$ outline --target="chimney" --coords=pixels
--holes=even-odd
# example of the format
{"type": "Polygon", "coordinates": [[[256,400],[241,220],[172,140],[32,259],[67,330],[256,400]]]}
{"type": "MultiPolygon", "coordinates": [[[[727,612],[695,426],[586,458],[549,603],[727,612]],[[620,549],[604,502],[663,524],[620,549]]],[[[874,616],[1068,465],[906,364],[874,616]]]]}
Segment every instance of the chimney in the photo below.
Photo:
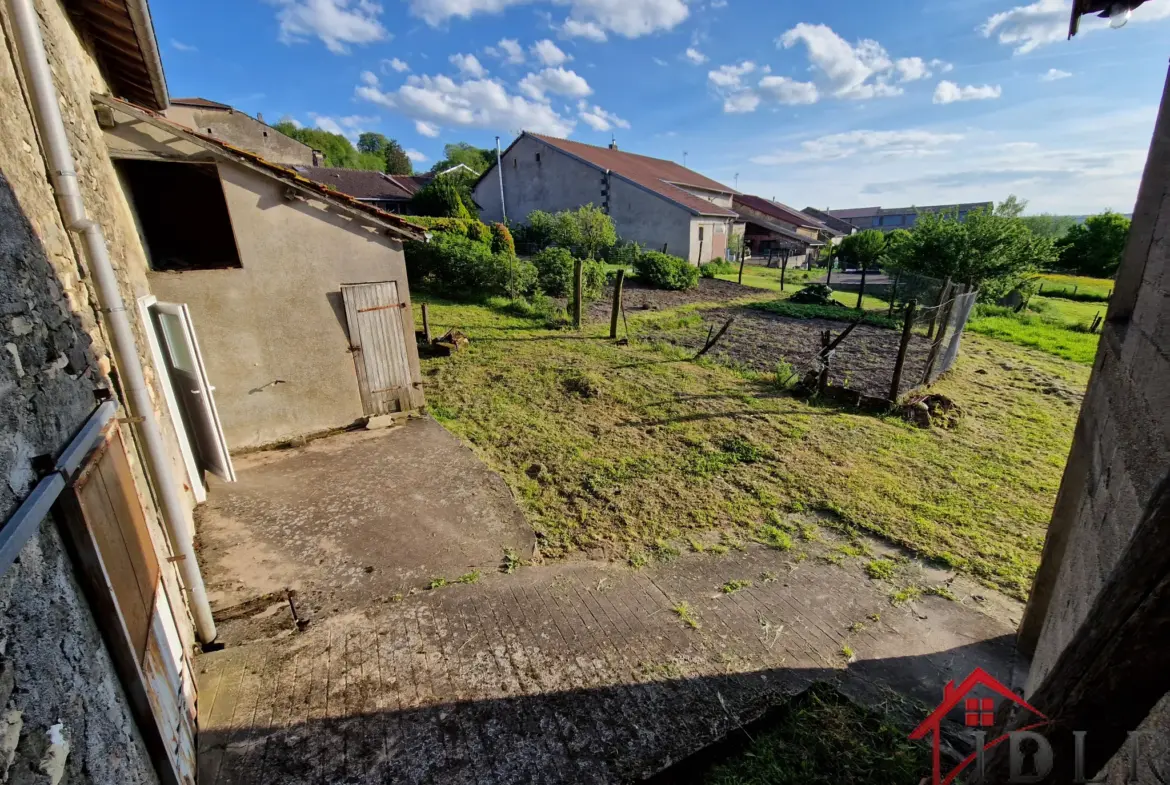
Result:
{"type": "Polygon", "coordinates": [[[619,149],[615,137],[611,137],[611,141],[608,147],[611,150],[618,151],[619,149]]]}
{"type": "Polygon", "coordinates": [[[312,165],[316,167],[322,166],[323,160],[323,155],[321,151],[315,149],[311,151],[312,155],[312,165]]]}

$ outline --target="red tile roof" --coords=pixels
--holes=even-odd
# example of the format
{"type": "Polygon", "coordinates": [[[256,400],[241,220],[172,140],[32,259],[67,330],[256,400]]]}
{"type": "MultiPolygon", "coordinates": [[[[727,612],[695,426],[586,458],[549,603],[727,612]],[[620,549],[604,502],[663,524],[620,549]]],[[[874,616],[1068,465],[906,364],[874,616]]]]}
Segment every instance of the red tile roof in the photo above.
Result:
{"type": "Polygon", "coordinates": [[[736,194],[734,190],[727,186],[670,161],[635,154],[605,147],[600,147],[549,136],[525,132],[527,136],[534,138],[603,170],[608,170],[698,214],[731,217],[737,215],[733,210],[721,207],[680,187],[685,186],[726,194],[736,194]]]}
{"type": "Polygon", "coordinates": [[[258,170],[267,175],[299,187],[312,190],[322,199],[350,209],[359,210],[400,235],[412,239],[423,240],[427,230],[392,213],[387,212],[303,176],[293,169],[269,161],[249,151],[236,147],[214,137],[197,132],[170,120],[151,110],[116,98],[95,94],[93,100],[124,112],[143,121],[153,124],[179,136],[194,140],[227,158],[232,159],[258,170]]]}
{"type": "Polygon", "coordinates": [[[227,110],[233,109],[230,105],[225,104],[198,97],[192,97],[188,98],[171,98],[169,103],[204,108],[227,110]]]}

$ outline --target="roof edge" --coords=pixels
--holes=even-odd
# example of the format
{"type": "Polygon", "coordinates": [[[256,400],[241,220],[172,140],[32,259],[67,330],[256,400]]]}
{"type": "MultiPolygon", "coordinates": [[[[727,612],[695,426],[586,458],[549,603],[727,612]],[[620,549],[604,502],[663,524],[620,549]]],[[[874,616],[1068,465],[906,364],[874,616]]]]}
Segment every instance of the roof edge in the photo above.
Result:
{"type": "Polygon", "coordinates": [[[169,96],[167,84],[151,16],[146,0],[124,0],[128,12],[133,22],[135,32],[144,61],[150,75],[158,110],[165,110],[169,105],[169,96]]]}

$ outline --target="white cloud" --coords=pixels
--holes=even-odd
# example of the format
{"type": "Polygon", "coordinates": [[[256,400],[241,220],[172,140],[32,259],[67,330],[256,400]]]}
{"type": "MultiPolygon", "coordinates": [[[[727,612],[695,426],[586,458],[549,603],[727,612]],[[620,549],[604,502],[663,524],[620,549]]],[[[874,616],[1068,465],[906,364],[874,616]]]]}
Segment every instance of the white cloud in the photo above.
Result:
{"type": "Polygon", "coordinates": [[[954,66],[950,63],[937,58],[931,60],[929,64],[931,68],[933,68],[943,73],[947,73],[953,70],[954,66]]]}
{"type": "Polygon", "coordinates": [[[510,93],[505,85],[498,80],[480,79],[459,82],[445,75],[409,77],[406,84],[393,91],[386,91],[359,84],[354,93],[359,98],[394,110],[416,122],[416,129],[420,134],[436,136],[440,126],[488,129],[507,132],[523,130],[566,137],[572,130],[576,121],[561,114],[547,102],[510,93]]]}
{"type": "Polygon", "coordinates": [[[552,94],[578,98],[591,94],[592,90],[585,79],[572,71],[561,68],[547,68],[537,73],[529,73],[519,84],[519,89],[527,95],[536,100],[543,100],[547,94],[552,94]]]}
{"type": "Polygon", "coordinates": [[[523,48],[516,39],[501,39],[498,43],[496,47],[488,47],[487,51],[491,54],[502,58],[505,64],[522,64],[525,60],[525,56],[523,48]]]}
{"type": "Polygon", "coordinates": [[[852,46],[827,26],[800,23],[779,38],[777,44],[788,49],[800,43],[805,44],[810,62],[814,70],[820,72],[827,81],[830,93],[839,98],[863,99],[900,95],[904,90],[888,82],[894,70],[894,64],[886,51],[876,40],[864,39],[852,46]]]}
{"type": "Polygon", "coordinates": [[[718,88],[736,88],[741,86],[743,77],[756,71],[757,67],[753,61],[744,61],[734,65],[724,65],[708,73],[708,78],[711,84],[718,88]]]}
{"type": "Polygon", "coordinates": [[[188,44],[172,38],[170,41],[171,46],[176,50],[182,52],[196,52],[199,50],[196,46],[188,44]]]}
{"type": "Polygon", "coordinates": [[[292,124],[294,127],[299,129],[304,127],[303,123],[298,120],[290,115],[286,114],[281,116],[278,122],[283,123],[287,122],[292,124]]]}
{"type": "Polygon", "coordinates": [[[578,104],[578,115],[580,119],[596,131],[603,132],[617,128],[630,129],[630,123],[614,114],[609,112],[597,105],[590,106],[587,101],[581,100],[578,104]]]}
{"type": "Polygon", "coordinates": [[[1055,81],[1071,77],[1073,73],[1055,68],[1050,68],[1049,70],[1040,76],[1040,80],[1048,82],[1055,81]]]}
{"type": "MultiPolygon", "coordinates": [[[[569,15],[560,32],[568,37],[584,37],[599,41],[608,31],[631,39],[674,28],[688,18],[689,12],[686,0],[559,0],[558,4],[569,5],[569,15]]],[[[410,12],[435,27],[453,18],[468,18],[480,13],[498,13],[512,6],[528,2],[530,0],[409,0],[410,12]]]]}
{"type": "Polygon", "coordinates": [[[530,47],[530,52],[539,62],[548,67],[555,67],[560,66],[572,59],[571,57],[558,47],[550,39],[544,39],[534,44],[530,47]]]}
{"type": "Polygon", "coordinates": [[[408,159],[415,163],[422,163],[427,161],[430,159],[423,153],[414,149],[406,149],[405,153],[408,159]]]}
{"type": "Polygon", "coordinates": [[[770,98],[780,103],[790,105],[815,104],[819,99],[819,95],[816,85],[810,82],[799,82],[783,76],[767,76],[760,80],[758,87],[759,91],[763,97],[770,98]]]}
{"type": "Polygon", "coordinates": [[[608,39],[605,30],[595,22],[583,21],[571,18],[567,18],[559,29],[563,36],[569,38],[582,38],[598,42],[604,42],[608,39]]]}
{"type": "Polygon", "coordinates": [[[379,77],[370,71],[363,71],[360,75],[360,81],[367,85],[376,86],[379,84],[379,77]]]}
{"type": "Polygon", "coordinates": [[[935,104],[947,104],[962,101],[997,99],[1003,94],[1000,85],[986,85],[978,86],[970,85],[961,87],[954,82],[943,80],[937,86],[932,99],[935,104]]]}
{"type": "Polygon", "coordinates": [[[448,59],[459,70],[460,74],[466,77],[477,79],[486,76],[487,71],[473,54],[466,54],[459,53],[451,55],[448,59]]]}
{"type": "Polygon", "coordinates": [[[760,96],[753,91],[748,90],[732,93],[725,97],[723,107],[724,112],[730,114],[754,112],[758,107],[761,101],[760,96]]]}
{"type": "Polygon", "coordinates": [[[381,61],[381,67],[383,72],[386,73],[388,68],[398,73],[410,72],[410,67],[406,62],[398,58],[393,58],[389,59],[385,59],[381,61]]]}
{"type": "Polygon", "coordinates": [[[668,62],[662,58],[654,57],[653,62],[658,65],[663,67],[670,66],[668,62]]]}
{"type": "Polygon", "coordinates": [[[797,150],[784,150],[751,158],[751,162],[760,165],[772,165],[816,161],[834,161],[860,155],[885,158],[919,157],[944,152],[946,147],[963,139],[962,134],[940,133],[917,129],[891,131],[860,130],[823,136],[802,142],[797,150]]]}
{"type": "Polygon", "coordinates": [[[370,0],[269,0],[278,6],[277,19],[279,23],[278,41],[286,44],[299,43],[313,37],[319,38],[332,53],[341,54],[348,53],[348,44],[362,45],[388,39],[390,35],[378,18],[382,12],[382,6],[370,0]]]}
{"type": "Polygon", "coordinates": [[[929,78],[933,75],[926,61],[919,57],[898,58],[894,64],[897,71],[899,81],[904,82],[910,82],[929,78]]]}
{"type": "MultiPolygon", "coordinates": [[[[1065,40],[1068,34],[1070,5],[1064,0],[1039,0],[1028,5],[1018,6],[1007,11],[995,14],[977,29],[986,37],[995,36],[1001,44],[1014,47],[1014,54],[1022,55],[1048,44],[1065,40]]],[[[1148,22],[1170,17],[1170,3],[1163,2],[1157,3],[1149,2],[1133,11],[1132,22],[1148,22]]],[[[1102,29],[1108,26],[1107,22],[1094,16],[1082,16],[1079,23],[1079,34],[1102,29]]]]}
{"type": "Polygon", "coordinates": [[[697,65],[701,65],[707,62],[709,58],[704,54],[694,47],[688,47],[685,51],[683,56],[691,63],[697,65]]]}
{"type": "Polygon", "coordinates": [[[310,113],[316,127],[327,132],[345,136],[354,142],[363,130],[367,130],[372,125],[378,122],[379,118],[375,116],[368,116],[354,115],[339,117],[334,117],[310,113]]]}

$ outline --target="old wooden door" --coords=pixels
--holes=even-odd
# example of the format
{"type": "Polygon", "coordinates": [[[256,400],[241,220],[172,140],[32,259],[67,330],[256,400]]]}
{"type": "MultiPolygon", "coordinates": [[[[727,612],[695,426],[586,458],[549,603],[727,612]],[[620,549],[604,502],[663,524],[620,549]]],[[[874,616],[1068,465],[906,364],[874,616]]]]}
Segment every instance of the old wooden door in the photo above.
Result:
{"type": "Polygon", "coordinates": [[[185,612],[179,597],[173,605],[161,576],[160,564],[136,490],[133,475],[117,422],[106,425],[101,441],[85,461],[68,491],[60,497],[61,521],[99,625],[161,780],[172,785],[195,785],[196,688],[191,660],[184,646],[177,621],[185,612]]]}
{"type": "Polygon", "coordinates": [[[346,284],[341,287],[364,412],[370,416],[407,411],[415,407],[415,389],[412,382],[407,344],[408,336],[404,316],[405,304],[400,299],[396,281],[346,284]]]}

